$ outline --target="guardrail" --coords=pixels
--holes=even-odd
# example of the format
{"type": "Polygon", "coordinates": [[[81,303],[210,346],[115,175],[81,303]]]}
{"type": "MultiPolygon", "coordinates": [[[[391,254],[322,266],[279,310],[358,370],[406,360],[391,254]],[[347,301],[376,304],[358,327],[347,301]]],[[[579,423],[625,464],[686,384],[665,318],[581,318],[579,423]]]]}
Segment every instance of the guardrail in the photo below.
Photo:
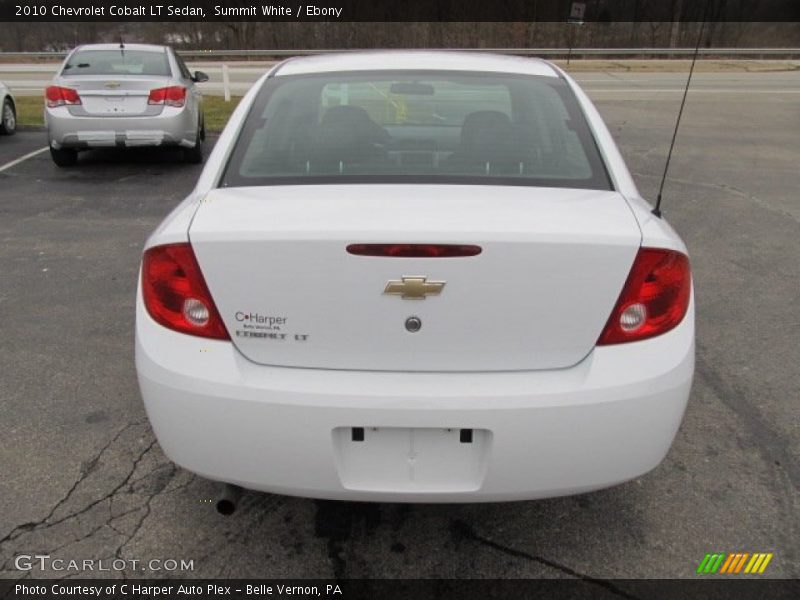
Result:
{"type": "MultiPolygon", "coordinates": [[[[504,48],[466,48],[455,50],[508,54],[515,55],[580,58],[585,57],[602,58],[606,57],[645,58],[676,58],[694,55],[695,48],[504,48]]],[[[248,58],[258,58],[279,57],[360,51],[364,49],[260,49],[256,50],[179,50],[178,54],[187,58],[203,58],[208,59],[237,57],[248,58]]],[[[700,57],[726,58],[800,58],[800,48],[701,48],[698,53],[700,57]]],[[[4,58],[56,59],[65,57],[66,52],[0,52],[0,61],[4,58]]]]}

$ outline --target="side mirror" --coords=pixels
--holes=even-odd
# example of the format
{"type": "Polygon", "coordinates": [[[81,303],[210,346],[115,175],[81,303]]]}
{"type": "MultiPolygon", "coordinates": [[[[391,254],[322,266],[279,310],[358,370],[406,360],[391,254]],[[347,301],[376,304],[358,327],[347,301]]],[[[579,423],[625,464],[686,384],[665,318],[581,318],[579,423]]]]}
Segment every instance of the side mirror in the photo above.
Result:
{"type": "Polygon", "coordinates": [[[209,81],[209,76],[205,73],[201,71],[195,71],[191,81],[193,81],[197,83],[200,83],[209,81]]]}

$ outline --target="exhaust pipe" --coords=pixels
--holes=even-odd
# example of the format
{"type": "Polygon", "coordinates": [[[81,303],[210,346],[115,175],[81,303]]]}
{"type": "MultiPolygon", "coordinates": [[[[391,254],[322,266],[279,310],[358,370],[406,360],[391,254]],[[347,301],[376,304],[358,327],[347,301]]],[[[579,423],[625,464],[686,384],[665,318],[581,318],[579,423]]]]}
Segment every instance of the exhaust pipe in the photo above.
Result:
{"type": "Polygon", "coordinates": [[[235,511],[243,491],[241,487],[231,484],[225,484],[224,490],[216,505],[216,509],[221,515],[228,516],[232,515],[235,511]]]}

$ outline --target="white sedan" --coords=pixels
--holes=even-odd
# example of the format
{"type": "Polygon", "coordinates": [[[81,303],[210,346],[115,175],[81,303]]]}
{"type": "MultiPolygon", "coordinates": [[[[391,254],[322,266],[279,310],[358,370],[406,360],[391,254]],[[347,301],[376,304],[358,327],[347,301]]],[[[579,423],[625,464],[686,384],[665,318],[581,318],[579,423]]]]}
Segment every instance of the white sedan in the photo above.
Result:
{"type": "Polygon", "coordinates": [[[178,465],[208,478],[255,490],[317,498],[402,502],[473,502],[530,499],[591,491],[635,478],[658,466],[671,446],[686,406],[694,369],[694,303],[686,248],[676,233],[641,197],[609,133],[592,103],[568,75],[546,61],[472,53],[438,52],[366,52],[292,59],[274,67],[245,95],[218,142],[193,192],[172,212],[147,241],[142,262],[136,314],[136,367],[146,410],[163,451],[178,465]]]}

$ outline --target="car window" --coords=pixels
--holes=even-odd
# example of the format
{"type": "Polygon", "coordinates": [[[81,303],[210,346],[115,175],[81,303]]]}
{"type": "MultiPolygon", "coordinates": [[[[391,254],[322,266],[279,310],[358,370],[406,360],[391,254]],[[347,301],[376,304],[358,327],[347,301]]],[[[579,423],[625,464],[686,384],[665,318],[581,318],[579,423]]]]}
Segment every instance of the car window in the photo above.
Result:
{"type": "Polygon", "coordinates": [[[174,53],[174,56],[180,71],[182,77],[185,79],[191,80],[192,76],[187,66],[181,57],[174,53]]]}
{"type": "Polygon", "coordinates": [[[270,78],[255,100],[227,166],[221,185],[230,186],[335,182],[461,182],[612,189],[596,146],[576,99],[563,80],[557,78],[479,73],[406,71],[400,72],[335,73],[270,78]]]}
{"type": "Polygon", "coordinates": [[[82,75],[110,75],[115,76],[130,75],[167,76],[171,75],[166,53],[162,51],[147,51],[123,49],[114,49],[112,50],[80,50],[72,54],[62,70],[61,76],[82,75]]]}
{"type": "Polygon", "coordinates": [[[508,87],[503,85],[478,85],[460,84],[446,80],[414,85],[388,80],[345,83],[330,83],[323,85],[321,93],[321,108],[323,113],[332,107],[343,105],[363,106],[372,120],[384,126],[403,125],[459,126],[470,112],[481,110],[495,110],[511,117],[511,99],[508,87]]]}

